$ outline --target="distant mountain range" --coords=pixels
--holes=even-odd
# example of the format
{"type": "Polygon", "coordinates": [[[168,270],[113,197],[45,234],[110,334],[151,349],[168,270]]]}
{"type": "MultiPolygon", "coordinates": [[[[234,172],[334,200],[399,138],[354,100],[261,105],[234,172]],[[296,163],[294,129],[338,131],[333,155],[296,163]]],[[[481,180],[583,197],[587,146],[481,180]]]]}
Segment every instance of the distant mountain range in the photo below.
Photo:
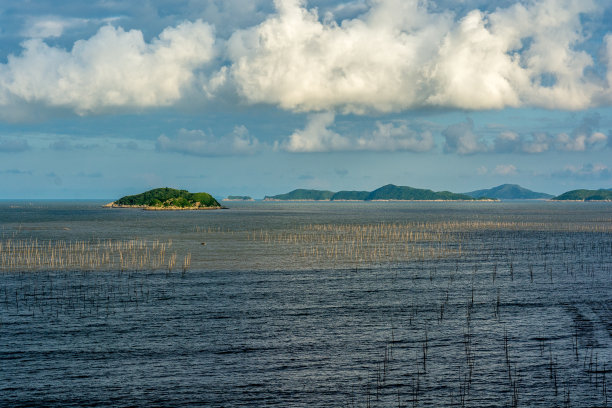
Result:
{"type": "Polygon", "coordinates": [[[565,201],[612,201],[612,189],[606,189],[592,190],[580,189],[566,192],[552,199],[554,200],[565,201]]]}
{"type": "Polygon", "coordinates": [[[499,186],[488,189],[485,189],[464,193],[469,196],[476,198],[485,198],[483,197],[499,199],[550,199],[555,196],[546,193],[536,192],[522,187],[516,184],[504,184],[499,186]]]}
{"type": "Polygon", "coordinates": [[[372,191],[356,191],[348,190],[336,192],[327,190],[297,189],[288,193],[271,196],[265,196],[264,201],[463,201],[486,200],[519,200],[536,199],[566,201],[612,201],[612,189],[587,190],[583,189],[570,191],[555,197],[550,194],[530,190],[515,184],[504,184],[492,188],[473,191],[461,194],[444,191],[437,192],[427,189],[421,189],[404,186],[389,184],[372,191]]]}
{"type": "Polygon", "coordinates": [[[288,193],[271,196],[266,196],[263,200],[272,201],[374,201],[378,200],[401,201],[427,201],[454,200],[471,201],[483,199],[484,198],[475,198],[465,194],[458,194],[446,191],[437,192],[427,189],[421,189],[404,186],[398,186],[389,184],[370,192],[366,191],[343,191],[335,192],[323,190],[314,190],[300,189],[294,190],[288,193]]]}

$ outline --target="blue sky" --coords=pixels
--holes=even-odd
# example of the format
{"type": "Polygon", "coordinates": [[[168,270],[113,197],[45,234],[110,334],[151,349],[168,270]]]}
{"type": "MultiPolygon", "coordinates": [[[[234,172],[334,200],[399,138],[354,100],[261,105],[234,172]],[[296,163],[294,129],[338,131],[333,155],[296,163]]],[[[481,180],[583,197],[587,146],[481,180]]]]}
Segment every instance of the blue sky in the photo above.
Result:
{"type": "Polygon", "coordinates": [[[163,186],[210,192],[219,198],[229,195],[250,195],[257,198],[298,188],[371,190],[387,183],[461,192],[511,183],[554,194],[577,188],[612,188],[612,5],[609,1],[559,0],[523,1],[297,0],[123,1],[2,1],[0,11],[0,198],[113,198],[163,186]]]}

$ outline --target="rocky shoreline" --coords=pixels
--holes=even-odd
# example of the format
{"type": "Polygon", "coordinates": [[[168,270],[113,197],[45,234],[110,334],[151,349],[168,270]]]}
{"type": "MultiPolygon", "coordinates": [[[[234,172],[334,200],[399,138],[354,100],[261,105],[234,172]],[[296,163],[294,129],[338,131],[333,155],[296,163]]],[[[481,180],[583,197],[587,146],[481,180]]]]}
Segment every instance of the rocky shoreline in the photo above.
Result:
{"type": "Polygon", "coordinates": [[[112,202],[107,204],[103,205],[103,208],[125,208],[140,209],[148,211],[189,211],[206,210],[210,210],[227,209],[227,207],[220,206],[206,207],[195,206],[183,207],[172,206],[162,207],[142,205],[119,205],[112,202]]]}

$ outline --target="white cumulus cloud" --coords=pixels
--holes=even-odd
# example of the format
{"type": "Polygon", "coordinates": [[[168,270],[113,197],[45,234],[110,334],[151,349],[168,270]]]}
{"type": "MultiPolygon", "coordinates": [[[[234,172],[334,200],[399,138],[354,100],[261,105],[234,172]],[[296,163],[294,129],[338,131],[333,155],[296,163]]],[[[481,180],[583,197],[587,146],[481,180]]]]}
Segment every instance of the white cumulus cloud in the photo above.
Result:
{"type": "Polygon", "coordinates": [[[67,19],[59,17],[55,17],[41,18],[39,17],[34,19],[30,19],[27,23],[22,33],[23,36],[31,38],[40,38],[57,37],[61,36],[67,26],[82,24],[86,20],[80,19],[67,19]]]}
{"type": "Polygon", "coordinates": [[[516,175],[517,173],[517,167],[511,164],[499,164],[501,165],[497,165],[493,171],[494,174],[499,175],[505,176],[512,175],[516,175]]]}
{"type": "Polygon", "coordinates": [[[361,18],[346,20],[339,25],[333,21],[322,23],[315,9],[308,9],[299,0],[277,0],[275,4],[278,12],[256,27],[235,33],[228,43],[228,52],[233,62],[232,75],[238,89],[250,102],[263,102],[277,104],[286,109],[306,111],[342,107],[345,111],[360,112],[372,108],[379,111],[390,111],[419,104],[423,97],[420,83],[422,78],[422,61],[432,58],[437,48],[437,44],[452,22],[447,14],[430,15],[414,1],[379,1],[361,18]]]}
{"type": "Polygon", "coordinates": [[[326,111],[325,113],[313,114],[309,116],[307,126],[302,130],[297,130],[285,140],[277,146],[286,151],[291,152],[322,152],[344,150],[349,149],[351,144],[349,139],[327,128],[334,123],[335,114],[326,111]]]}
{"type": "Polygon", "coordinates": [[[491,150],[497,153],[528,153],[532,154],[545,152],[549,150],[552,144],[551,138],[548,134],[540,132],[529,135],[521,135],[512,131],[505,131],[496,136],[491,150]]]}
{"type": "Polygon", "coordinates": [[[559,150],[566,151],[584,151],[595,146],[605,146],[607,141],[607,136],[600,132],[595,132],[590,135],[582,133],[571,135],[565,133],[561,133],[556,136],[555,141],[559,150]]]}
{"type": "Polygon", "coordinates": [[[7,64],[0,64],[0,106],[22,102],[71,109],[80,114],[94,113],[109,107],[145,107],[169,105],[178,100],[184,87],[192,81],[196,69],[212,59],[214,55],[214,36],[212,27],[200,21],[182,23],[175,27],[169,27],[149,43],[145,42],[141,31],[135,30],[126,31],[109,25],[101,27],[95,35],[88,39],[75,42],[71,50],[50,46],[41,39],[30,39],[22,42],[23,52],[18,55],[9,55],[7,64]]]}
{"type": "Polygon", "coordinates": [[[287,139],[275,146],[289,152],[319,152],[342,151],[404,151],[423,152],[431,150],[435,145],[432,133],[426,130],[420,132],[412,129],[407,121],[399,120],[386,123],[382,122],[376,122],[376,129],[357,137],[352,137],[339,134],[330,128],[334,125],[335,115],[330,112],[309,115],[305,128],[296,130],[287,139]]]}
{"type": "Polygon", "coordinates": [[[608,51],[608,84],[587,75],[586,70],[594,65],[593,57],[580,48],[587,38],[583,31],[581,15],[597,12],[595,2],[588,0],[545,0],[520,3],[490,12],[474,10],[459,19],[449,11],[435,12],[427,8],[427,2],[415,0],[379,0],[371,2],[368,10],[356,18],[340,21],[327,17],[323,19],[301,0],[275,0],[277,12],[255,27],[236,32],[228,42],[228,55],[232,62],[230,74],[238,90],[249,102],[276,104],[285,109],[299,111],[339,110],[343,112],[363,113],[368,111],[387,112],[423,107],[450,107],[468,109],[495,109],[520,106],[569,109],[583,109],[597,104],[597,98],[611,95],[612,73],[612,38],[608,35],[605,40],[608,51]]]}
{"type": "Polygon", "coordinates": [[[449,153],[456,153],[462,155],[466,155],[485,152],[490,149],[488,145],[481,136],[476,133],[474,128],[474,124],[472,120],[468,118],[466,122],[462,122],[448,126],[442,133],[445,139],[444,152],[449,153]]]}
{"type": "MultiPolygon", "coordinates": [[[[585,21],[597,21],[601,6],[596,0],[538,0],[520,1],[488,11],[470,8],[471,1],[448,7],[452,2],[437,3],[420,0],[352,0],[322,4],[322,14],[304,0],[274,0],[274,11],[268,15],[269,5],[262,0],[246,3],[239,0],[189,4],[195,18],[204,15],[219,27],[221,40],[217,41],[211,24],[198,20],[165,28],[158,37],[146,42],[141,31],[104,25],[93,37],[76,41],[71,49],[59,48],[46,39],[62,36],[67,29],[88,24],[88,20],[55,16],[31,17],[21,34],[26,36],[21,52],[8,56],[5,63],[0,63],[0,117],[15,119],[20,106],[34,111],[41,107],[70,109],[82,115],[102,112],[114,108],[141,108],[173,105],[183,98],[228,98],[230,103],[267,104],[298,112],[385,113],[424,108],[446,108],[475,110],[514,107],[579,110],[612,103],[612,33],[594,32],[585,21]]],[[[532,150],[543,149],[543,145],[532,145],[532,150]]]]}
{"type": "Polygon", "coordinates": [[[404,121],[396,121],[387,123],[377,122],[377,128],[371,135],[361,137],[357,139],[355,149],[358,150],[383,151],[394,151],[401,150],[419,152],[423,152],[431,150],[435,145],[433,136],[430,131],[426,131],[418,132],[409,127],[408,123],[404,121]]]}

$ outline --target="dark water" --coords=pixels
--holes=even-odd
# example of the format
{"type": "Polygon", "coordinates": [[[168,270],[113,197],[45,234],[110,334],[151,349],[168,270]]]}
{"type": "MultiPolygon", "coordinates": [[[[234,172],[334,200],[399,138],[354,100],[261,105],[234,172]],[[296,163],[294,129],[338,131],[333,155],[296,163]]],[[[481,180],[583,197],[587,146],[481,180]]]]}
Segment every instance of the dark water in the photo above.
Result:
{"type": "Polygon", "coordinates": [[[154,212],[100,209],[96,203],[0,203],[1,240],[37,239],[42,242],[111,239],[171,240],[179,259],[188,252],[193,258],[188,270],[59,270],[4,270],[0,279],[0,406],[233,406],[322,407],[355,406],[586,407],[611,405],[612,349],[612,205],[589,203],[236,203],[231,210],[210,212],[154,212]],[[370,225],[407,224],[411,227],[453,221],[446,241],[453,251],[440,256],[405,259],[385,255],[363,262],[295,255],[309,244],[251,238],[256,234],[285,234],[314,225],[370,225]]]}

